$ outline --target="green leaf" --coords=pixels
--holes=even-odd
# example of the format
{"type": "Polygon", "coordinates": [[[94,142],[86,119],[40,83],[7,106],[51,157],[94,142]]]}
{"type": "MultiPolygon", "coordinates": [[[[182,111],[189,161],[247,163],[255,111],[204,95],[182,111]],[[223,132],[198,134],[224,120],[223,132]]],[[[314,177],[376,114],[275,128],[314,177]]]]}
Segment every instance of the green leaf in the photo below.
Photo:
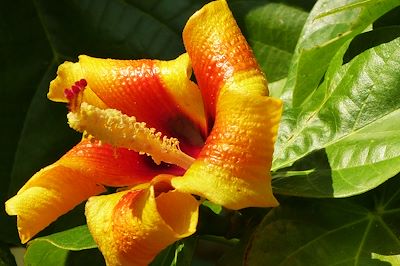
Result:
{"type": "Polygon", "coordinates": [[[400,133],[399,112],[400,102],[396,100],[400,92],[400,74],[399,70],[400,54],[400,37],[393,41],[376,47],[361,54],[349,63],[337,69],[332,78],[327,79],[313,95],[299,108],[287,108],[284,113],[274,156],[273,170],[277,170],[291,165],[297,161],[293,167],[282,170],[274,174],[273,186],[276,192],[289,195],[316,197],[340,197],[358,194],[373,188],[385,181],[400,171],[400,133]]]}
{"type": "Polygon", "coordinates": [[[246,261],[247,265],[288,265],[292,266],[309,265],[388,265],[373,259],[373,253],[389,255],[400,254],[400,230],[399,226],[400,220],[400,175],[374,190],[360,196],[346,199],[322,199],[317,201],[308,199],[292,198],[282,202],[281,206],[272,210],[264,219],[253,236],[252,241],[248,246],[246,261]]]}
{"type": "Polygon", "coordinates": [[[198,241],[197,237],[190,237],[192,238],[187,238],[183,240],[178,241],[164,249],[153,261],[150,265],[153,266],[188,266],[192,265],[192,259],[197,245],[197,241],[198,241]]]}
{"type": "Polygon", "coordinates": [[[400,4],[398,0],[353,0],[349,1],[335,0],[321,0],[316,3],[307,20],[296,48],[295,54],[290,69],[285,91],[289,93],[293,92],[293,102],[294,106],[299,106],[303,104],[311,94],[315,91],[328,67],[331,60],[342,46],[344,44],[362,32],[378,18],[387,12],[400,4]]]}
{"type": "Polygon", "coordinates": [[[51,244],[59,248],[68,250],[72,250],[76,251],[81,250],[94,248],[98,247],[94,240],[89,231],[87,225],[83,225],[61,232],[57,233],[44,237],[40,237],[30,241],[30,246],[37,242],[46,242],[51,244]]]}
{"type": "Polygon", "coordinates": [[[105,265],[103,257],[98,249],[92,249],[76,251],[72,251],[60,248],[55,246],[49,242],[43,241],[39,241],[35,242],[33,241],[29,243],[27,251],[25,255],[24,261],[26,266],[40,266],[44,265],[65,266],[75,266],[79,265],[96,266],[100,266],[105,265]]]}
{"type": "Polygon", "coordinates": [[[26,265],[38,266],[43,265],[104,265],[104,261],[103,257],[96,247],[97,247],[86,225],[79,226],[72,229],[57,233],[44,237],[37,238],[29,242],[25,258],[26,265]]]}
{"type": "Polygon", "coordinates": [[[400,265],[400,255],[382,255],[374,253],[372,253],[372,258],[374,259],[378,259],[382,261],[391,263],[391,265],[400,265]]]}
{"type": "Polygon", "coordinates": [[[219,213],[220,215],[223,210],[223,207],[222,206],[206,200],[201,204],[207,207],[213,212],[218,215],[219,213]]]}
{"type": "Polygon", "coordinates": [[[13,255],[10,251],[10,250],[9,246],[5,244],[0,242],[0,266],[15,266],[17,265],[13,255]]]}
{"type": "MultiPolygon", "coordinates": [[[[48,64],[51,59],[51,51],[49,51],[45,36],[41,28],[32,3],[24,1],[3,2],[0,12],[0,33],[2,37],[0,39],[0,59],[2,63],[0,71],[1,88],[0,107],[0,116],[2,123],[2,128],[0,158],[1,162],[0,167],[0,200],[2,205],[8,197],[7,193],[9,185],[14,160],[22,129],[24,126],[24,120],[37,85],[40,83],[41,76],[46,70],[48,64]]],[[[5,215],[4,208],[1,208],[0,219],[0,239],[5,242],[19,243],[16,232],[15,220],[5,215]]]]}
{"type": "Polygon", "coordinates": [[[54,265],[60,266],[62,265],[66,265],[67,260],[69,251],[65,249],[60,249],[48,242],[44,241],[39,241],[37,242],[33,242],[29,245],[24,259],[26,266],[54,265]]]}
{"type": "Polygon", "coordinates": [[[359,35],[354,38],[350,44],[350,45],[344,56],[343,61],[348,62],[357,55],[363,52],[368,49],[373,48],[373,47],[393,40],[396,38],[400,37],[400,25],[395,26],[390,26],[380,27],[371,31],[366,32],[359,35]]]}
{"type": "Polygon", "coordinates": [[[269,1],[260,1],[255,3],[254,1],[232,1],[229,4],[247,40],[251,46],[258,61],[261,67],[266,74],[269,82],[274,82],[287,76],[290,64],[296,44],[303,26],[307,18],[308,13],[295,7],[282,3],[276,3],[269,1]]]}

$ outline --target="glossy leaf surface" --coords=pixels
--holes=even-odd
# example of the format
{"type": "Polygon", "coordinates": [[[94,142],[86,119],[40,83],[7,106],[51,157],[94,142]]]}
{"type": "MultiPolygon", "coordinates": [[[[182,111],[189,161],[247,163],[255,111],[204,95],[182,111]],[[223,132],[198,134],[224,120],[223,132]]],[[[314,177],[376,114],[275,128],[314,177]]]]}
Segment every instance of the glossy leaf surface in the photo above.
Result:
{"type": "Polygon", "coordinates": [[[294,163],[293,167],[276,173],[273,185],[277,192],[284,194],[315,197],[341,197],[357,194],[373,188],[399,172],[400,149],[399,142],[399,113],[400,103],[395,99],[400,93],[400,74],[399,69],[400,52],[398,48],[400,44],[400,37],[390,42],[376,47],[366,51],[355,58],[351,62],[332,71],[332,76],[325,80],[314,94],[299,108],[287,108],[284,113],[281,125],[280,133],[276,147],[273,169],[279,169],[290,166],[294,163]]]}

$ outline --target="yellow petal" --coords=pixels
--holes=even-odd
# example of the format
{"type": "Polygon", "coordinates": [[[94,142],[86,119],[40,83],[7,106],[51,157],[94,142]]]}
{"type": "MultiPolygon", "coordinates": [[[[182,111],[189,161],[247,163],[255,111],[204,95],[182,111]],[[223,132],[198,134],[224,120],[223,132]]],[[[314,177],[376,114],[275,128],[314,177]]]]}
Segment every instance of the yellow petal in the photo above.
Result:
{"type": "Polygon", "coordinates": [[[6,202],[6,212],[10,215],[17,215],[17,223],[19,235],[22,243],[26,243],[35,235],[59,217],[72,209],[77,205],[91,196],[96,195],[105,191],[104,187],[98,185],[94,183],[77,171],[55,164],[53,164],[43,169],[37,173],[21,188],[17,194],[6,202]]]}
{"type": "Polygon", "coordinates": [[[224,96],[219,99],[217,107],[216,119],[213,129],[197,159],[194,163],[182,177],[176,177],[172,180],[172,184],[177,190],[202,196],[213,202],[231,209],[239,209],[247,207],[268,207],[279,205],[272,193],[270,172],[274,143],[277,133],[281,112],[281,101],[266,96],[245,96],[237,93],[225,92],[224,96]]]}
{"type": "MultiPolygon", "coordinates": [[[[57,78],[50,82],[50,87],[47,96],[50,100],[57,102],[68,102],[68,101],[64,94],[64,90],[70,88],[77,81],[85,78],[84,73],[79,65],[68,61],[62,64],[58,67],[57,74],[57,78]]],[[[108,106],[89,88],[91,87],[87,86],[83,94],[83,101],[98,107],[101,108],[105,108],[108,106]]]]}
{"type": "Polygon", "coordinates": [[[93,236],[105,258],[107,265],[111,266],[118,265],[148,265],[160,251],[177,240],[189,236],[195,232],[198,216],[198,203],[193,196],[173,190],[162,192],[157,186],[166,180],[158,180],[146,187],[142,185],[130,190],[109,195],[90,198],[86,205],[86,215],[89,228],[93,236]]]}
{"type": "Polygon", "coordinates": [[[213,127],[197,159],[183,177],[177,177],[172,180],[173,187],[181,191],[202,196],[216,203],[232,209],[239,209],[247,207],[266,207],[279,205],[272,193],[270,171],[274,144],[281,114],[281,101],[268,97],[268,91],[266,79],[261,71],[251,50],[235,21],[225,0],[217,0],[206,5],[192,16],[186,24],[183,34],[185,46],[192,61],[194,71],[205,101],[209,121],[213,127]]]}

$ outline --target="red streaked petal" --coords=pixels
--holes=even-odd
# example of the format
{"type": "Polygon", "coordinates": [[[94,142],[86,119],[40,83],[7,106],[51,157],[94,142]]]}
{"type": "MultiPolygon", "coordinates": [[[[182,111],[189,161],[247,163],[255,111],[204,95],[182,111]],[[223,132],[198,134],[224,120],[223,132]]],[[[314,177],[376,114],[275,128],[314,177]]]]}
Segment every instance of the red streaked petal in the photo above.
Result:
{"type": "Polygon", "coordinates": [[[87,175],[92,177],[98,183],[109,186],[128,186],[148,182],[155,176],[159,174],[170,174],[179,175],[183,174],[184,170],[176,166],[166,164],[156,165],[151,158],[145,155],[139,155],[139,153],[123,148],[119,148],[94,140],[84,139],[61,158],[58,163],[67,167],[78,170],[87,175]]]}
{"type": "Polygon", "coordinates": [[[192,136],[177,136],[172,134],[182,133],[179,127],[179,123],[189,124],[193,129],[191,134],[204,135],[206,130],[205,125],[205,117],[201,94],[196,84],[189,80],[191,74],[189,57],[185,54],[176,59],[169,61],[147,60],[124,60],[102,59],[83,56],[79,57],[79,64],[90,87],[99,98],[110,108],[116,109],[127,115],[136,117],[137,121],[146,122],[149,127],[153,127],[167,135],[175,137],[184,137],[190,142],[192,136]]]}
{"type": "Polygon", "coordinates": [[[221,96],[217,104],[217,110],[215,124],[198,158],[188,170],[183,177],[176,177],[172,180],[172,184],[177,190],[202,196],[213,202],[231,209],[239,209],[247,207],[269,207],[279,205],[272,193],[270,172],[274,143],[277,133],[281,112],[281,101],[266,96],[245,96],[237,93],[225,92],[223,97],[221,96]]]}
{"type": "Polygon", "coordinates": [[[230,86],[225,86],[225,89],[239,91],[246,94],[253,93],[260,95],[268,95],[267,83],[249,46],[242,34],[225,0],[218,0],[205,5],[202,9],[196,12],[188,21],[183,32],[183,38],[185,46],[192,63],[194,72],[203,96],[206,106],[207,114],[212,122],[215,116],[216,104],[221,88],[229,82],[230,86]],[[251,83],[251,86],[242,86],[243,80],[247,84],[251,83]]]}
{"type": "Polygon", "coordinates": [[[198,203],[192,195],[174,191],[166,191],[159,194],[155,193],[155,189],[156,184],[146,186],[142,185],[133,189],[105,196],[91,197],[86,205],[86,215],[89,228],[93,236],[105,258],[107,265],[148,265],[160,251],[177,240],[195,233],[198,216],[198,203]]]}
{"type": "Polygon", "coordinates": [[[72,209],[77,205],[91,196],[99,194],[105,191],[104,187],[96,184],[93,180],[79,172],[55,163],[37,172],[20,190],[17,194],[5,203],[6,211],[9,215],[16,215],[19,235],[22,243],[26,243],[35,235],[59,217],[72,209]]]}

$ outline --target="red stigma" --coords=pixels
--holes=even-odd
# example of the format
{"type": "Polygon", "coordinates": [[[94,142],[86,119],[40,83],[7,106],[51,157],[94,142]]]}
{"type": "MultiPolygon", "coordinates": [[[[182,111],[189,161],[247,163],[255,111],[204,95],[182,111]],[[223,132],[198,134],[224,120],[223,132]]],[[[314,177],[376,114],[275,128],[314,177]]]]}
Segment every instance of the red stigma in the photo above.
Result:
{"type": "Polygon", "coordinates": [[[87,81],[84,79],[82,79],[78,82],[80,87],[86,87],[87,85],[87,81]]]}
{"type": "Polygon", "coordinates": [[[66,88],[64,91],[64,94],[67,99],[69,103],[69,108],[70,110],[74,109],[79,105],[77,104],[79,100],[77,99],[80,93],[84,90],[87,85],[87,81],[85,79],[81,79],[81,80],[75,82],[70,88],[66,88]]]}

